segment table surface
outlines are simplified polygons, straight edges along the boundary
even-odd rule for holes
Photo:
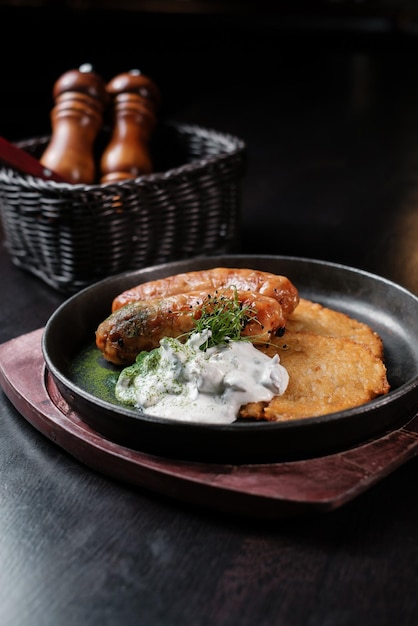
[[[0,392],[0,620],[3,626],[132,625],[224,625],[361,626],[414,625],[418,623],[417,575],[418,567],[418,461],[409,461],[365,493],[335,511],[269,521],[218,513],[113,480],[84,466],[32,427]],[[243,186],[242,213],[242,250],[248,253],[286,254],[334,261],[365,269],[392,279],[418,295],[418,53],[415,46],[390,46],[388,51],[365,46],[341,47],[335,42],[307,53],[293,54],[291,65],[281,56],[259,66],[249,81],[243,66],[215,90],[207,84],[171,107],[176,117],[242,136],[248,144],[248,167]],[[1,343],[44,326],[50,315],[65,298],[35,277],[13,266],[4,245],[0,246]]]

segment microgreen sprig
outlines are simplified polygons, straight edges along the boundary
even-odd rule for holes
[[[241,333],[245,326],[251,321],[257,321],[257,311],[248,305],[244,305],[239,301],[237,289],[231,286],[232,292],[232,297],[221,292],[216,291],[214,296],[209,294],[203,303],[197,314],[194,313],[195,327],[190,333],[201,333],[205,330],[211,330],[210,336],[201,346],[202,350],[218,345],[242,339]],[[248,336],[244,339],[251,340]]]

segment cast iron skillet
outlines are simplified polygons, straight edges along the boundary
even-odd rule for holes
[[[336,452],[377,437],[404,424],[417,413],[418,405],[418,298],[400,286],[381,277],[346,266],[302,258],[274,256],[228,255],[175,262],[134,271],[106,279],[80,292],[61,305],[50,318],[43,333],[42,346],[46,366],[67,403],[75,409],[86,423],[105,437],[119,444],[148,453],[189,460],[229,463],[261,463],[306,458]],[[95,331],[100,322],[109,315],[113,298],[122,291],[142,282],[178,273],[217,266],[242,267],[259,269],[285,275],[296,285],[301,296],[346,313],[370,325],[383,338],[388,376],[391,389],[390,393],[360,407],[323,416],[279,423],[238,421],[228,425],[199,424],[149,416],[118,404],[113,395],[113,386],[119,369],[104,361],[94,344]]]

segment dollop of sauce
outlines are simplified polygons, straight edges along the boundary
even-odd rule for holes
[[[274,395],[282,395],[286,389],[289,381],[288,371],[280,364],[279,356],[269,357],[260,351],[248,340],[231,341],[205,350],[200,349],[210,335],[210,330],[199,333],[193,333],[185,343],[181,343],[178,339],[166,337],[161,340],[160,347],[148,352],[142,352],[137,358],[136,363],[122,370],[117,381],[115,392],[116,398],[121,402],[131,405],[148,414],[161,417],[193,422],[220,423],[231,423],[236,420],[240,407],[248,402],[263,401],[270,401]]]

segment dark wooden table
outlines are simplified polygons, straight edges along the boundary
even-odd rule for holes
[[[33,428],[0,392],[0,623],[5,626],[102,626],[115,624],[157,626],[273,626],[415,626],[418,622],[417,572],[418,568],[418,461],[408,462],[358,498],[332,512],[268,521],[219,513],[113,480],[83,465]],[[384,275],[418,294],[418,46],[414,36],[307,37],[308,50],[299,48],[300,38],[284,37],[279,30],[274,38],[257,37],[257,45],[237,48],[226,39],[213,43],[228,51],[222,73],[211,71],[209,54],[201,62],[209,82],[199,77],[196,88],[167,107],[176,118],[238,134],[248,143],[248,169],[243,185],[242,250],[251,253],[285,254],[336,261]],[[65,297],[11,264],[6,248],[0,246],[1,343],[41,327]],[[0,133],[14,139],[25,132],[11,116],[7,127],[3,116]],[[40,131],[43,121],[33,116],[34,132]],[[246,64],[256,50],[254,70]],[[120,66],[127,61],[120,49]]]

